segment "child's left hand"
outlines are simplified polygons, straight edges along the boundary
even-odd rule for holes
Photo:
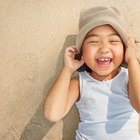
[[[128,40],[126,48],[125,56],[125,60],[129,65],[129,61],[130,62],[134,60],[137,60],[137,46],[134,38],[130,35],[128,36]]]

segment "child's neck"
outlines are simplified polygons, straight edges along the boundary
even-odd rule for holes
[[[97,80],[102,81],[106,80],[110,80],[114,78],[119,72],[119,67],[117,70],[116,68],[113,72],[112,70],[112,73],[109,74],[104,76],[100,75],[99,75],[93,71],[91,72],[91,76]]]

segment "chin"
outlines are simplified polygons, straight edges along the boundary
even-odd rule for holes
[[[115,77],[118,73],[118,69],[111,69],[113,70],[109,69],[107,70],[101,70],[93,71],[93,74],[92,74],[94,78],[98,79],[99,80],[106,80],[104,79],[109,80]]]

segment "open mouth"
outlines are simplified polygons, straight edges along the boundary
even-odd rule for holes
[[[112,61],[112,58],[106,57],[102,58],[100,58],[96,59],[97,63],[100,67],[108,67]]]

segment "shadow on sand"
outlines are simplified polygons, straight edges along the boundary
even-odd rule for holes
[[[43,113],[43,108],[45,99],[43,99],[43,100],[39,106],[36,112],[32,117],[29,122],[26,126],[23,132],[22,132],[20,140],[42,140],[43,138],[52,127],[53,127],[54,123],[52,123],[45,119]],[[61,140],[74,140],[75,138],[75,132],[77,128],[78,122],[79,120],[77,111],[75,106],[74,106],[69,113],[63,120],[63,139]],[[63,66],[63,56],[65,48],[76,43],[75,42],[76,35],[70,35],[66,37],[65,42],[63,46],[63,48],[59,56],[57,63],[57,67],[55,76],[49,80],[48,81],[46,84],[45,88],[44,86],[44,91],[43,95],[46,96],[47,91],[49,90],[54,82],[56,77],[57,77],[61,70]]]

